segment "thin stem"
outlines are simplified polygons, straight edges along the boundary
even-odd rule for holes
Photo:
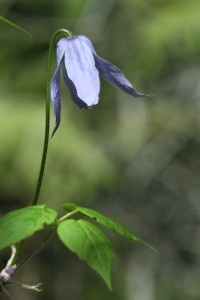
[[[13,265],[17,263],[17,270],[23,266],[23,265],[29,261],[35,256],[44,248],[51,238],[55,230],[55,226],[53,226],[48,233],[48,234],[45,240],[41,244],[30,256],[26,257],[23,259],[18,263],[17,262],[19,255],[21,251],[22,246],[24,242],[25,241],[20,242],[17,246],[16,248],[17,250],[15,254],[15,257],[14,255],[11,261],[10,259],[10,264],[8,265]]]
[[[69,213],[65,215],[59,219],[57,221],[58,224],[71,216],[79,212],[77,211],[79,210],[75,210],[73,211],[72,211]]]
[[[42,184],[44,175],[44,173],[46,162],[47,155],[49,142],[49,138],[50,118],[50,94],[51,72],[51,66],[53,54],[54,47],[57,37],[62,34],[70,38],[73,36],[70,31],[69,31],[65,29],[60,29],[56,31],[55,31],[51,38],[49,46],[48,58],[47,67],[46,88],[46,103],[45,124],[45,129],[44,142],[42,156],[39,173],[34,196],[32,203],[32,205],[36,205],[38,202],[39,197]],[[19,257],[24,241],[22,241],[16,245],[16,252],[14,256],[11,259],[9,263],[12,265],[16,263]]]
[[[13,263],[13,258],[15,257],[16,253],[16,247],[17,246],[13,245],[11,247],[11,255],[7,263],[6,268],[10,267]]]
[[[32,34],[28,32],[28,31],[16,24],[7,19],[0,15],[0,21],[1,21],[21,31],[31,38],[33,38]]]
[[[37,204],[40,193],[41,187],[43,180],[44,173],[49,142],[49,138],[50,118],[50,92],[51,72],[51,66],[54,47],[55,42],[58,36],[58,35],[62,34],[67,36],[68,37],[72,37],[72,35],[68,30],[62,29],[60,29],[53,33],[51,40],[50,41],[48,59],[47,68],[46,89],[46,109],[45,130],[44,143],[42,157],[39,174],[34,197],[32,204],[32,205],[36,205]]]
[[[22,245],[23,247],[24,240],[22,241],[17,244],[16,245],[16,250],[14,255],[13,257],[11,253],[12,259],[10,256],[9,262],[10,266],[15,265],[19,257],[19,255],[21,251]]]
[[[17,270],[23,266],[23,265],[29,261],[39,253],[46,245],[52,237],[53,233],[54,235],[55,230],[55,226],[53,226],[48,233],[47,237],[46,238],[41,244],[29,257],[25,257],[22,261],[17,264]]]

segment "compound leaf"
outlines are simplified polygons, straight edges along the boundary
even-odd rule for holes
[[[81,260],[86,261],[89,266],[93,269],[103,278],[107,285],[111,291],[111,267],[114,255],[110,242],[107,238],[102,231],[92,224],[85,220],[80,219],[76,221],[77,220],[69,219],[71,220],[66,220],[60,223],[57,230],[59,237],[66,247],[70,249],[72,252],[76,253]]]

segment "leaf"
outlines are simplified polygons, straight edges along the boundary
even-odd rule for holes
[[[60,223],[57,230],[59,236],[64,245],[69,248],[72,252],[76,253],[81,260],[86,261],[88,265],[98,273],[104,280],[110,290],[112,289],[111,284],[111,267],[114,255],[110,242],[101,230],[100,231],[97,227],[85,220],[80,219],[76,221],[77,220],[66,220]]]
[[[16,24],[7,19],[2,16],[0,16],[0,21],[1,21],[17,29],[21,31],[27,35],[31,38],[33,38],[33,36],[28,31]]]
[[[0,218],[0,249],[2,249],[9,246],[19,242],[20,241],[31,236],[37,231],[42,230],[45,224],[52,224],[55,220],[57,216],[57,212],[51,209],[47,208],[43,205],[34,205],[36,206],[31,206],[16,210],[11,212]]]
[[[72,203],[67,203],[63,205],[63,207],[64,209],[70,211],[75,211],[95,220],[104,226],[123,236],[127,237],[128,239],[136,241],[141,243],[148,247],[156,252],[158,252],[155,248],[136,235],[120,224],[109,217],[106,216],[92,209],[81,207],[76,205]]]

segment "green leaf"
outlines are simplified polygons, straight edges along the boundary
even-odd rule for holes
[[[33,38],[33,36],[28,31],[16,24],[7,19],[2,16],[0,16],[0,21],[5,23],[21,31],[27,35],[31,38]]]
[[[47,208],[43,205],[34,205],[36,206],[31,206],[16,210],[11,212],[0,218],[0,249],[2,249],[9,246],[19,242],[20,241],[31,236],[37,231],[42,230],[45,224],[52,224],[55,220],[57,216],[57,212],[51,209]]]
[[[59,236],[64,245],[69,248],[72,252],[76,253],[80,259],[87,262],[89,266],[93,269],[103,278],[107,285],[111,291],[111,267],[114,255],[110,242],[101,230],[100,231],[97,227],[85,220],[80,219],[76,221],[71,219],[70,220],[66,220],[60,223],[57,230]]]
[[[112,230],[117,233],[126,237],[131,240],[133,240],[141,243],[148,247],[156,252],[158,252],[155,248],[136,235],[120,224],[109,217],[106,216],[92,209],[81,207],[71,203],[67,203],[63,205],[63,207],[64,209],[70,211],[75,211],[95,220],[104,226]]]

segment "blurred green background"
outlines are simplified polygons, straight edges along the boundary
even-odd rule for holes
[[[118,66],[135,86],[137,91],[156,94],[152,98],[137,99],[125,94],[102,80],[99,104],[90,110],[79,110],[70,99],[69,93],[62,82],[62,119],[61,126],[50,144],[44,182],[40,200],[63,214],[62,204],[69,201],[96,209],[116,219],[157,248],[161,254],[157,255],[141,245],[126,240],[114,234],[109,234],[117,254],[113,268],[113,293],[109,292],[99,276],[82,263],[59,242],[56,235],[41,253],[19,271],[16,280],[31,284],[43,282],[44,291],[39,294],[12,286],[8,288],[14,300],[65,300],[98,300],[102,299],[127,300],[193,300],[200,299],[200,149],[200,23],[199,18],[200,0],[79,0],[75,1],[63,0],[0,0],[0,14],[30,31],[35,37],[31,40],[20,32],[1,22],[0,27],[0,203],[0,214],[22,207],[30,203],[33,196],[40,162],[44,135],[45,85],[48,46],[52,33],[59,28],[67,28],[76,35],[81,34],[86,35],[93,43],[98,54]],[[44,235],[40,233],[28,240],[24,249],[24,255],[31,253],[34,245],[39,245]],[[0,268],[4,267],[9,254],[7,250],[1,253]]]

